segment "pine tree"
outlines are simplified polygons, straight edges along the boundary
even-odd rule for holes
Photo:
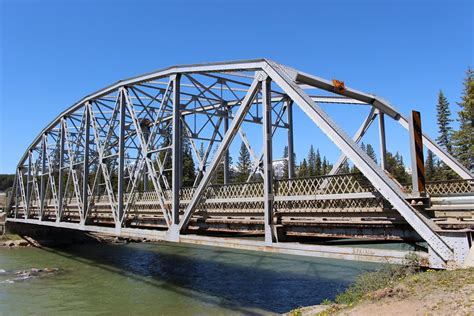
[[[375,152],[371,144],[367,144],[366,147],[365,152],[366,150],[367,155],[376,163],[377,163],[377,160]]]
[[[434,181],[436,178],[436,173],[437,169],[436,162],[434,156],[434,154],[429,150],[428,149],[427,157],[425,163],[425,172],[426,180],[429,181]]]
[[[318,176],[322,175],[322,165],[321,156],[319,150],[319,148],[316,153],[315,161],[315,165],[314,169],[315,171],[315,175]]]
[[[309,169],[308,164],[306,160],[307,159],[303,159],[303,160],[300,165],[298,169],[298,177],[305,177],[309,176]]]
[[[438,131],[439,135],[437,139],[437,143],[450,153],[451,153],[452,149],[451,143],[452,129],[450,126],[452,119],[450,118],[451,114],[448,101],[440,89],[438,96],[438,103],[436,107],[437,111],[437,115]]]
[[[182,182],[183,186],[192,186],[196,177],[196,170],[193,157],[192,158],[191,148],[190,144],[189,139],[185,138],[183,141],[183,155],[182,159],[183,159],[182,163],[183,169],[183,180]]]
[[[223,157],[215,171],[215,174],[212,181],[213,184],[224,184],[224,164],[225,162]],[[234,176],[232,170],[229,170],[229,182],[232,182],[232,180]],[[233,157],[229,156],[229,166],[233,165],[232,164],[232,158]],[[246,181],[248,179],[246,178],[242,181]]]
[[[345,161],[341,166],[338,172],[340,174],[345,174],[350,173],[350,169],[349,164],[347,160],[345,160]]]
[[[387,166],[387,170],[396,180],[402,184],[408,183],[410,181],[410,177],[408,173],[406,172],[404,163],[403,158],[397,151],[395,155],[391,154],[393,153],[387,152],[386,160]]]
[[[251,164],[250,155],[248,150],[243,141],[242,143],[239,151],[239,155],[237,163],[237,172],[236,181],[239,182],[246,182],[250,174],[251,170]]]
[[[474,170],[474,71],[469,67],[466,73],[466,77],[464,81],[464,86],[463,90],[462,101],[458,104],[461,109],[458,113],[459,130],[454,133],[453,137],[454,153],[460,162],[470,170]]]
[[[324,175],[329,174],[327,173],[331,170],[328,170],[328,162],[325,156],[323,158],[322,166],[321,170],[322,168],[321,174]]]
[[[308,155],[307,163],[309,176],[315,176],[316,174],[316,153],[315,153],[313,145],[311,145],[310,148]]]

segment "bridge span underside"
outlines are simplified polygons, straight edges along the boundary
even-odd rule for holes
[[[406,253],[402,251],[336,247],[318,244],[321,240],[355,238],[379,240],[425,241],[428,253],[419,253],[425,264],[441,268],[463,265],[471,247],[474,222],[474,181],[471,173],[427,136],[423,135],[423,143],[458,175],[459,179],[428,184],[422,193],[418,188],[400,184],[386,171],[385,118],[393,119],[407,130],[410,122],[383,99],[348,88],[338,81],[327,81],[268,60],[256,60],[172,67],[119,82],[84,98],[59,115],[36,137],[19,162],[8,210],[8,221],[92,231],[117,235],[277,252],[361,260],[402,262]],[[341,155],[327,176],[300,178],[295,176],[293,107],[303,111],[321,132],[340,149]],[[320,107],[322,103],[350,106],[366,106],[370,112],[352,138]],[[245,145],[252,160],[252,170],[246,181],[231,179],[229,148],[239,137]],[[376,164],[361,148],[359,144],[367,130],[378,117],[381,165]],[[276,178],[273,168],[273,137],[284,132],[288,150],[285,176]],[[185,156],[195,162],[197,172],[191,179],[183,175]],[[358,173],[341,173],[341,168],[348,159],[358,168]],[[259,136],[258,146],[254,143],[255,133]]]

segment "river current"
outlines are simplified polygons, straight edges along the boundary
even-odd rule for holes
[[[325,298],[333,299],[338,292],[343,290],[361,273],[376,269],[379,265],[367,263],[273,254],[189,245],[180,245],[164,243],[131,243],[127,244],[93,244],[71,245],[59,248],[46,248],[0,249],[0,315],[18,315],[31,314],[54,315],[61,314],[76,315],[128,315],[132,314],[159,315],[223,315],[256,314],[262,315],[283,313],[300,306],[319,304]],[[21,273],[33,268],[40,269],[46,268],[59,270],[34,273]]]

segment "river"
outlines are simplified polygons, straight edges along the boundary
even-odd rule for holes
[[[127,244],[93,244],[71,245],[59,248],[44,248],[0,249],[0,315],[42,314],[47,315],[67,314],[114,315],[141,314],[170,315],[208,315],[265,314],[283,313],[297,307],[317,304],[326,298],[332,298],[350,284],[360,273],[376,269],[379,265],[367,263],[272,254],[190,245],[180,245],[164,243],[131,243]],[[46,268],[60,268],[57,272],[21,279],[15,274],[19,269]]]

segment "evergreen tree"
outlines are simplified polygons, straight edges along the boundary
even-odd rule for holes
[[[315,153],[313,145],[311,145],[310,148],[308,155],[307,163],[309,176],[315,176],[316,174],[316,153]]]
[[[15,175],[13,174],[0,174],[0,192],[3,192],[12,187],[14,182]]]
[[[325,175],[329,173],[328,162],[325,156],[323,157],[322,166],[322,175]]]
[[[251,163],[249,151],[248,151],[246,146],[245,145],[243,141],[242,143],[239,151],[239,155],[237,163],[237,172],[236,181],[239,182],[246,182],[250,174],[251,170]]]
[[[399,183],[404,184],[408,183],[410,180],[410,175],[406,172],[404,163],[403,158],[397,151],[395,155],[391,154],[393,153],[387,152],[386,163],[387,161],[387,170]]]
[[[371,144],[367,144],[366,147],[365,152],[366,150],[367,155],[376,163],[377,163],[377,160],[375,152]]]
[[[464,86],[463,90],[462,101],[458,104],[461,109],[458,113],[459,130],[454,133],[453,137],[454,153],[460,162],[470,170],[474,170],[474,71],[469,67],[466,73],[466,77],[464,81]]]
[[[438,96],[438,103],[436,107],[437,111],[437,115],[438,131],[439,135],[437,139],[437,143],[449,152],[451,153],[452,149],[451,142],[451,138],[452,130],[450,126],[452,119],[450,118],[451,114],[449,107],[449,103],[441,90],[440,89]]]
[[[298,169],[298,177],[305,177],[309,176],[309,169],[308,164],[306,160],[307,159],[303,159],[303,160],[300,165]]]
[[[352,167],[350,169],[350,173],[358,173],[360,172],[358,168],[354,165],[352,165]]]
[[[340,168],[338,173],[341,174],[343,174],[350,173],[350,169],[349,164],[347,160],[345,160],[345,161]]]
[[[426,180],[429,181],[434,181],[436,178],[436,173],[437,169],[436,162],[434,156],[434,154],[429,150],[428,149],[427,157],[425,163],[425,172]]]
[[[364,144],[364,142],[361,142],[361,148],[376,164],[377,162],[377,160],[375,152],[371,144]],[[353,165],[350,172],[353,173],[358,173],[361,171],[354,165]]]
[[[183,154],[182,159],[183,159],[182,163],[183,169],[183,178],[182,182],[183,186],[192,186],[196,177],[196,170],[194,160],[192,156],[190,143],[188,138],[184,138],[183,141]]]
[[[315,165],[314,169],[315,171],[315,175],[318,176],[322,175],[322,163],[320,154],[319,149],[318,149],[316,153],[315,161]]]
[[[224,165],[225,161],[223,157],[216,170],[213,178],[212,183],[217,184],[224,184]],[[232,182],[234,176],[232,171],[230,167],[229,174],[229,182]],[[232,164],[232,158],[229,154],[229,166],[233,165]],[[243,182],[247,180],[248,175],[243,181],[242,179]]]

